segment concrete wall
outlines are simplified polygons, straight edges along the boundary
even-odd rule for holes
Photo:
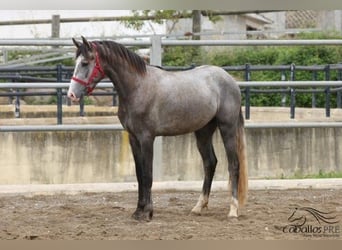
[[[246,18],[242,16],[238,15],[230,15],[226,16],[221,16],[221,20],[214,23],[207,17],[201,16],[201,26],[202,32],[211,33],[231,32],[232,33],[236,32],[236,34],[227,34],[223,35],[221,34],[217,35],[217,34],[209,36],[206,35],[203,39],[245,39],[247,34],[241,32],[246,30]],[[192,32],[192,19],[188,18],[189,19],[180,19],[175,26],[171,21],[166,22],[166,30],[171,31],[171,34],[183,34],[187,32]]]
[[[136,181],[135,171],[127,134],[126,132],[93,131],[91,132],[54,132],[0,133],[0,184],[76,183]],[[292,176],[298,173],[306,174],[319,172],[319,170],[330,171],[342,171],[342,128],[298,128],[296,129],[246,129],[246,135],[250,178],[278,178],[284,176]],[[202,180],[202,167],[200,158],[193,134],[174,137],[163,137],[159,151],[163,153],[156,158],[162,163],[154,166],[154,174],[155,180]],[[215,133],[215,149],[219,162],[215,176],[215,180],[227,180],[227,163],[219,133]]]
[[[333,31],[342,32],[342,10],[323,10],[318,12],[318,19],[317,23],[319,28],[326,31]]]

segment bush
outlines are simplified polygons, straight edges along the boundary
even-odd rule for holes
[[[191,46],[169,46],[164,48],[164,52],[163,56],[162,63],[165,66],[185,66],[194,64],[198,65],[200,64],[204,64],[201,60],[201,51],[199,47]]]
[[[194,64],[210,64],[220,66],[235,66],[248,64],[253,65],[288,65],[293,64],[303,66],[337,64],[342,62],[342,46],[314,46],[261,46],[229,48],[220,52],[214,52],[209,56],[203,51],[194,51],[188,47],[170,47],[165,50],[163,60],[163,65],[182,66]],[[251,99],[251,105],[256,106],[279,106],[282,98],[281,94],[252,94]],[[281,80],[281,72],[277,71],[253,71],[251,74],[251,81],[277,81]],[[342,39],[341,35],[333,33],[313,33],[307,34],[303,33],[296,36],[297,39]],[[311,107],[312,103],[312,94],[297,93],[296,98],[296,106]],[[295,70],[295,80],[313,80],[313,72]],[[317,107],[324,107],[325,103],[325,94],[316,94]],[[229,72],[238,80],[245,80],[245,72]],[[335,80],[340,79],[336,70],[330,72],[330,79]],[[317,72],[317,80],[325,80],[325,72]],[[331,97],[331,105],[336,106],[336,98],[334,94]],[[290,79],[290,72],[286,72],[286,80]]]

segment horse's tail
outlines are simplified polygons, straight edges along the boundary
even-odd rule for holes
[[[247,163],[246,146],[245,135],[244,124],[244,120],[241,108],[240,107],[240,112],[239,117],[237,133],[237,143],[239,166],[239,171],[238,192],[238,201],[240,206],[243,206],[246,202],[247,198],[248,186],[248,172]]]

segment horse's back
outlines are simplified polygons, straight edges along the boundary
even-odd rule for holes
[[[241,105],[241,98],[240,89],[237,83],[233,77],[226,71],[220,67],[211,65],[204,65],[193,69],[192,75],[203,85],[207,86],[210,89],[218,94],[218,98],[220,98],[220,103],[226,103],[223,105],[228,105],[226,102],[229,102],[229,105],[235,104],[239,106]],[[195,80],[193,84],[196,84]]]
[[[240,111],[241,103],[241,94],[240,89],[237,83],[233,77],[229,73],[223,69],[217,66],[208,65],[204,65],[197,68],[198,72],[203,72],[203,80],[207,75],[208,79],[206,82],[207,85],[215,88],[219,98],[218,102],[216,117],[223,122],[227,122],[236,120],[239,115]]]
[[[152,72],[151,70],[152,77],[156,80],[156,84],[160,85],[167,88],[167,85],[171,85],[173,86],[177,85],[181,85],[185,88],[188,86],[192,87],[193,84],[196,87],[203,87],[203,85],[211,86],[212,87],[216,85],[221,87],[228,86],[232,89],[238,89],[236,82],[231,75],[220,67],[211,65],[202,65],[189,70],[181,71],[169,72],[164,70],[160,68],[152,67]]]
[[[221,68],[216,66],[204,65],[205,66],[200,66],[190,70],[183,71],[169,72],[159,69],[155,72],[153,72],[152,80],[149,84],[153,85],[154,92],[161,98],[178,100],[179,101],[186,101],[191,100],[201,102],[206,102],[207,100],[214,101],[219,101],[222,92],[230,92],[235,89],[238,88],[233,78],[225,71]]]
[[[239,90],[233,78],[221,68],[214,66],[200,66],[191,70],[175,72],[169,72],[156,68],[152,68],[148,69],[149,75],[145,82],[148,86],[145,91],[148,91],[148,95],[151,100],[149,107],[149,119],[155,121],[156,134],[161,135],[173,135],[191,132],[201,128],[213,119],[222,108],[222,103],[227,102],[223,99],[227,98],[235,104],[229,104],[230,107],[240,106],[240,97],[234,97],[241,94],[235,90]],[[229,106],[225,109],[229,112]]]

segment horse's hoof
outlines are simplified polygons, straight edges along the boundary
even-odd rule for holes
[[[232,223],[236,222],[239,222],[239,218],[238,217],[234,217],[228,216],[228,221],[230,222],[234,222]]]
[[[237,222],[238,220],[238,211],[234,209],[230,210],[230,211],[228,215],[228,220],[233,222]]]
[[[228,215],[229,218],[238,218],[238,214],[237,210],[230,210],[229,214]]]
[[[193,215],[200,216],[202,215],[202,208],[197,206],[195,206],[191,211],[192,216]]]
[[[202,215],[200,211],[197,211],[191,210],[190,214],[193,215],[197,216],[201,216]]]
[[[153,216],[153,210],[151,211],[144,211],[140,209],[138,209],[132,214],[132,218],[139,221],[146,221],[148,222],[152,220]]]
[[[191,214],[200,216],[204,210],[208,210],[208,206],[206,205],[201,205],[203,204],[198,205],[198,204],[191,210]]]

